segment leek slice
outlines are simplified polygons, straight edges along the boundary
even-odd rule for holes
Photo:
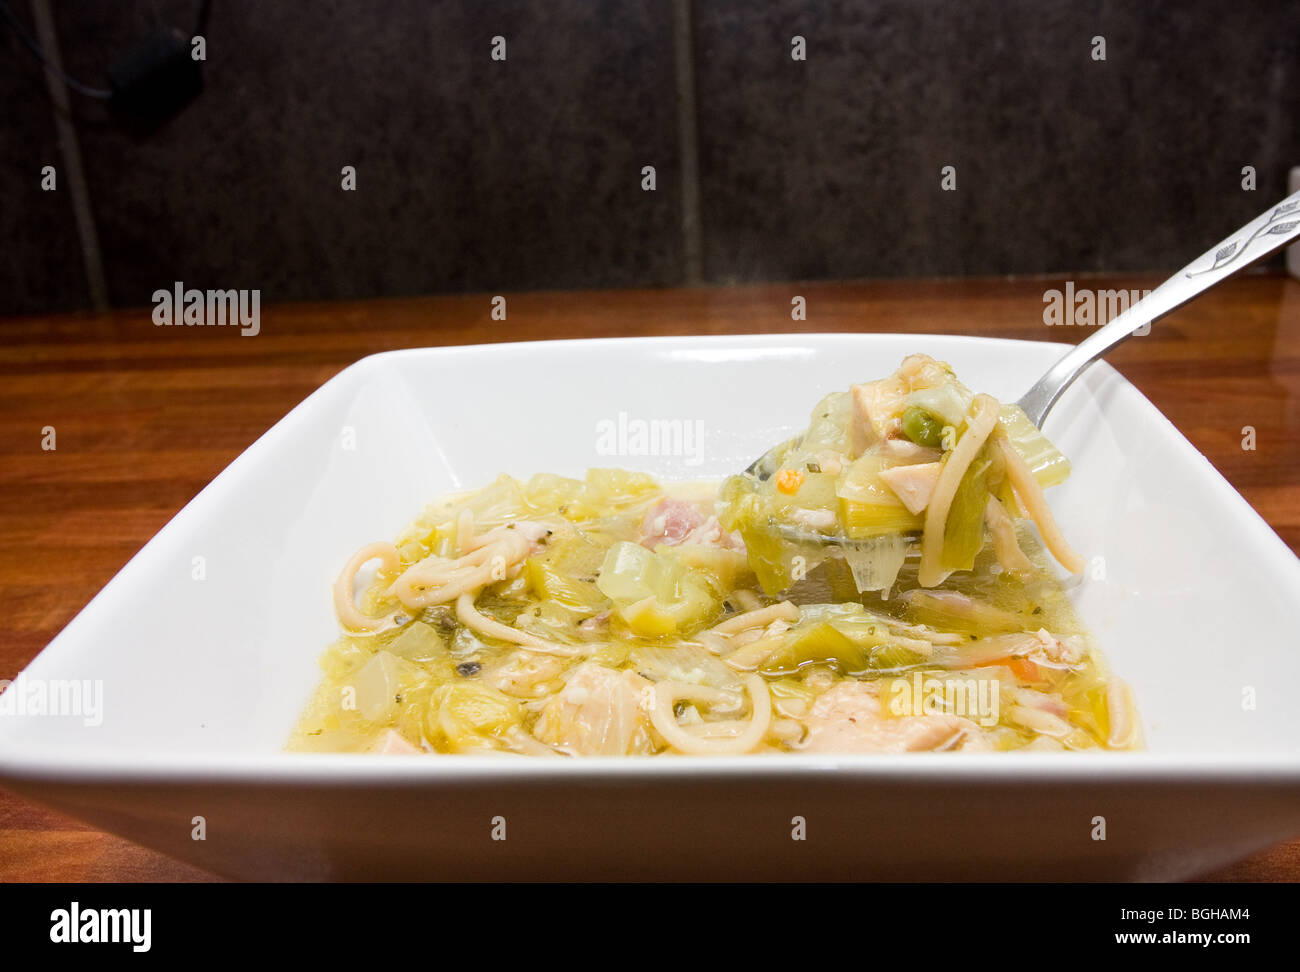
[[[886,535],[921,531],[924,524],[924,515],[909,513],[904,505],[897,502],[891,503],[865,504],[842,499],[840,516],[845,535],[853,539],[865,539]]]
[[[906,605],[905,617],[911,623],[925,625],[939,631],[985,636],[991,634],[1020,632],[1031,629],[1035,616],[1022,617],[982,600],[954,591],[914,589],[903,595]]]
[[[832,662],[842,671],[859,671],[865,664],[867,652],[830,622],[823,621],[808,625],[801,625],[787,635],[781,648],[766,659],[759,671],[764,675],[790,675],[807,664]]]
[[[927,659],[914,650],[897,642],[886,625],[873,618],[860,616],[838,618],[800,625],[787,634],[783,646],[769,656],[760,669],[761,673],[769,676],[788,675],[809,664],[831,664],[844,675],[858,675],[873,672],[892,671],[925,663]]]
[[[940,554],[940,565],[947,570],[971,570],[974,566],[975,558],[984,546],[984,516],[989,494],[988,475],[991,463],[987,443],[976,455],[962,477],[952,501],[944,525],[943,545]]]
[[[1044,489],[1061,483],[1070,475],[1071,467],[1070,462],[1030,420],[1022,408],[1014,404],[1003,404],[1000,409],[999,419],[1012,445],[1023,458],[1038,482]]]

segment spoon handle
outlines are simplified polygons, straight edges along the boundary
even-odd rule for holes
[[[1046,374],[1028,390],[1018,403],[1035,425],[1040,427],[1056,400],[1088,365],[1147,325],[1166,315],[1228,277],[1300,236],[1300,191],[1288,197],[1235,232],[1172,276],[1147,296],[1132,305],[1060,358]]]

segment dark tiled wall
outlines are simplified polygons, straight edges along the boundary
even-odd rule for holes
[[[70,196],[65,184],[51,192],[41,190],[42,167],[56,165],[56,179],[63,166],[45,80],[18,39],[0,23],[0,146],[0,313],[74,309],[87,305],[90,296]]]
[[[499,0],[491,2],[212,0],[204,92],[174,120],[148,136],[124,131],[102,104],[73,95],[73,110],[112,304],[145,305],[160,285],[261,288],[264,301],[465,291],[669,285],[699,272],[709,281],[1174,268],[1283,194],[1286,168],[1300,163],[1300,4],[1293,0],[1132,4],[1057,0],[870,0],[866,2],[692,0],[695,123],[698,175],[701,265],[693,268],[684,243],[682,165],[672,3],[625,0]],[[0,27],[0,180],[0,313],[85,306],[90,299],[68,192],[40,193],[39,168],[60,159],[51,109],[37,63]],[[62,0],[53,5],[65,67],[87,83],[102,84],[107,62],[158,22],[190,29],[199,0]],[[341,166],[357,167],[357,192],[341,191]],[[506,37],[507,61],[490,60],[492,36]],[[641,191],[643,165],[656,166],[657,191]],[[1241,191],[1244,165],[1257,169],[1258,192]],[[956,167],[957,191],[939,187],[944,165]],[[793,36],[806,39],[807,60],[791,60]],[[1091,58],[1096,35],[1106,39],[1106,61]],[[8,0],[30,25],[28,0]]]
[[[1075,270],[1175,269],[1285,194],[1287,168],[1300,162],[1300,2],[1079,3],[1036,0],[874,0],[868,3],[823,3],[794,0],[698,0],[696,33],[700,118],[701,191],[708,277],[716,280],[1033,273]],[[791,37],[805,37],[807,61],[791,60]],[[1258,191],[1242,191],[1242,168],[1255,166]],[[956,169],[956,191],[941,189],[942,167]],[[1105,61],[1093,59],[1095,36],[1105,39]]]

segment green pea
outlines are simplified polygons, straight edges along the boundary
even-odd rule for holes
[[[927,410],[918,406],[911,406],[904,411],[901,418],[902,431],[910,440],[919,445],[935,448],[940,448],[943,422]]]

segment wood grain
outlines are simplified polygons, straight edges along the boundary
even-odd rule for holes
[[[962,334],[1076,342],[1088,329],[1043,325],[1044,292],[1062,280],[1029,279],[925,282],[817,283],[647,291],[553,292],[508,295],[506,321],[490,320],[490,295],[263,306],[260,335],[243,338],[234,328],[155,328],[147,310],[0,319],[0,595],[7,616],[0,651],[0,677],[10,677],[25,666],[158,529],[224,467],[303,397],[364,354],[401,348],[562,338],[823,331]],[[1199,448],[1295,551],[1300,547],[1300,284],[1277,274],[1239,276],[1117,350],[1109,359]],[[0,791],[0,881],[210,881],[213,876]],[[1300,881],[1300,839],[1206,877],[1242,881]],[[1078,288],[1152,288],[1155,278],[1077,278]],[[807,298],[807,322],[791,322],[792,296]],[[41,450],[42,428],[57,429],[57,451]],[[1244,426],[1256,428],[1257,449],[1242,450]]]

